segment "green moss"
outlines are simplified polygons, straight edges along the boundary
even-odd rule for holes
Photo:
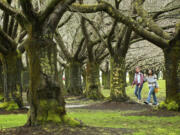
[[[40,104],[39,102],[40,107],[45,108],[48,106],[47,100],[40,100]]]
[[[178,111],[179,107],[179,106],[175,101],[171,101],[167,103],[165,103],[164,101],[160,103],[159,107],[162,108],[166,109],[170,111]]]
[[[80,122],[76,120],[75,120],[72,118],[66,115],[65,114],[62,118],[63,122],[68,125],[73,127],[80,126]]]
[[[162,101],[159,106],[161,108],[166,108],[166,103],[163,101]]]
[[[12,110],[16,110],[20,108],[18,107],[17,103],[13,102],[15,101],[11,101],[9,102],[5,102],[0,104],[0,108],[3,109],[7,110],[8,111]]]
[[[61,115],[57,113],[53,110],[49,110],[48,113],[47,121],[53,121],[51,122],[61,123],[61,119],[59,115]]]
[[[179,107],[179,106],[175,101],[171,101],[171,102],[167,104],[167,108],[168,110],[172,110],[177,111]]]

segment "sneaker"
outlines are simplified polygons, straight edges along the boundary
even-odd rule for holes
[[[149,104],[146,100],[144,103],[148,105]]]

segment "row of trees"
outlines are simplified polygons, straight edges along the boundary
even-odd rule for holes
[[[174,101],[180,104],[179,98],[180,80],[179,64],[180,58],[179,52],[180,50],[179,38],[180,34],[180,26],[178,22],[176,25],[176,32],[168,28],[174,28],[175,24],[170,24],[165,27],[158,25],[157,20],[163,21],[169,14],[164,14],[171,12],[175,14],[179,11],[180,5],[174,7],[170,6],[166,9],[154,12],[147,12],[143,7],[144,0],[135,0],[124,10],[120,9],[122,0],[116,0],[113,2],[108,2],[97,0],[98,4],[92,5],[95,2],[82,0],[77,1],[73,0],[50,0],[49,3],[40,1],[22,0],[15,2],[9,0],[0,2],[0,9],[3,11],[2,24],[0,28],[0,56],[3,69],[4,91],[4,101],[6,104],[14,102],[20,107],[22,106],[22,96],[21,73],[23,69],[21,58],[22,53],[26,52],[28,64],[27,69],[29,73],[29,83],[28,100],[30,107],[27,124],[34,125],[46,123],[50,121],[55,122],[72,124],[78,125],[78,122],[69,118],[66,113],[65,106],[64,96],[62,92],[64,88],[66,88],[68,94],[78,96],[84,94],[86,97],[94,99],[102,99],[103,97],[101,90],[99,76],[99,70],[102,69],[100,65],[106,60],[105,69],[103,73],[104,78],[104,83],[107,83],[110,71],[110,87],[111,91],[110,98],[115,101],[125,101],[129,99],[125,92],[126,82],[126,76],[127,68],[126,57],[130,45],[141,40],[147,40],[163,50],[164,53],[167,85],[166,98],[166,102]],[[62,69],[64,69],[66,80],[66,87],[63,86],[62,81],[58,75],[62,75]],[[70,27],[72,36],[68,36],[68,27]],[[82,81],[85,85],[85,92],[83,92]],[[173,18],[176,22],[178,15],[175,15]],[[83,75],[84,81],[80,80]],[[110,62],[110,70],[108,69]]]

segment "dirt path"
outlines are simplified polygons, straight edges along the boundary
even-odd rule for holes
[[[51,125],[52,126],[42,127],[25,127],[15,128],[7,129],[3,131],[0,130],[0,135],[116,135],[131,134],[132,130],[131,131],[127,129],[120,128],[118,129],[110,128],[92,127],[77,127],[75,128],[63,126]]]

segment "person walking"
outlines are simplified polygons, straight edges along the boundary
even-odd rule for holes
[[[136,71],[134,78],[133,85],[132,83],[132,87],[133,89],[134,85],[136,85],[134,93],[138,100],[138,103],[142,102],[141,101],[141,91],[143,87],[144,80],[144,76],[143,73],[141,73],[140,67],[136,67],[135,71]]]
[[[155,91],[155,88],[159,88],[157,81],[157,78],[154,74],[152,70],[150,70],[148,71],[148,75],[149,76],[145,77],[145,81],[149,82],[148,83],[149,88],[149,92],[147,100],[143,103],[148,104],[149,104],[151,100],[151,95],[153,95],[153,101],[154,99],[153,105],[157,105],[158,104]]]

